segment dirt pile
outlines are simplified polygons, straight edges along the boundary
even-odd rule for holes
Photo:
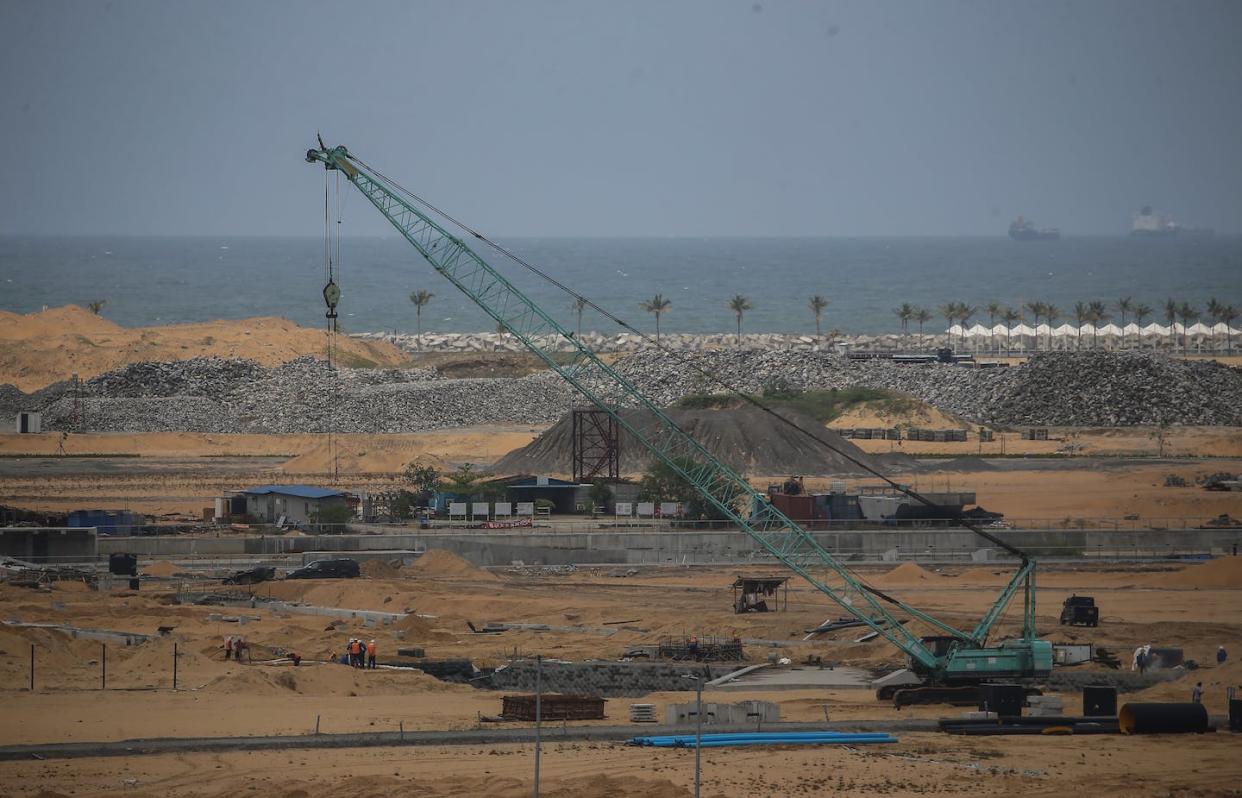
[[[926,570],[912,562],[905,562],[879,577],[875,580],[891,584],[917,584],[942,578],[937,574]]]
[[[679,427],[733,469],[743,473],[765,475],[791,474],[830,475],[863,473],[861,469],[841,455],[757,408],[744,407],[735,409],[670,409],[665,411]],[[529,445],[509,453],[494,465],[494,470],[501,473],[570,473],[573,432],[572,416],[566,415]],[[875,468],[881,467],[876,459],[809,417],[785,412],[800,427],[813,431],[836,448]],[[642,473],[652,459],[645,446],[623,428],[620,436],[621,472],[629,474]],[[657,429],[657,421],[646,411],[626,410],[621,412],[624,421],[642,432]]]
[[[399,578],[403,576],[401,562],[398,560],[368,560],[361,565],[360,569],[363,576],[371,578],[386,579]]]
[[[422,576],[440,578],[455,578],[482,581],[500,581],[498,576],[471,563],[467,560],[449,551],[438,549],[431,549],[422,554],[410,568]]]
[[[1163,587],[1198,588],[1208,589],[1219,588],[1242,588],[1242,556],[1227,556],[1218,558],[1204,564],[1188,566],[1180,571],[1155,577],[1152,582]]]
[[[71,305],[25,315],[0,311],[0,381],[10,383],[28,392],[67,378],[75,371],[84,380],[128,364],[150,361],[174,361],[200,357],[244,358],[269,367],[306,355],[323,356],[326,349],[326,331],[300,326],[284,318],[266,317],[140,328],[125,328],[78,306]],[[353,365],[401,366],[408,358],[389,342],[337,337],[341,362]]]
[[[143,568],[143,574],[148,576],[167,577],[171,577],[179,573],[178,567],[170,561],[159,561]]]

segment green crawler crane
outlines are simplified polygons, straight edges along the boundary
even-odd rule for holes
[[[328,147],[321,145],[306,152],[306,160],[340,172],[376,207],[429,264],[577,390],[643,443],[652,454],[695,488],[721,514],[774,558],[908,656],[912,670],[932,686],[974,685],[985,681],[1046,676],[1052,669],[1052,643],[1037,638],[1035,626],[1035,561],[1004,541],[963,521],[969,528],[1021,559],[1016,573],[981,620],[969,631],[953,626],[864,583],[796,523],[775,508],[745,478],[714,457],[645,396],[462,241],[418,208],[425,203],[351,154],[344,146]],[[1023,593],[1024,613],[1020,637],[989,645],[988,636],[1018,591]],[[905,624],[912,619],[936,630],[934,636],[922,637]],[[642,409],[644,421],[618,411],[620,405]]]

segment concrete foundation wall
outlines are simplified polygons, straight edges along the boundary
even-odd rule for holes
[[[0,529],[0,555],[41,564],[45,563],[74,562],[93,560],[98,555],[96,530],[92,528],[56,528],[6,527]]]
[[[98,542],[99,555],[122,551],[148,557],[259,556],[317,551],[346,553],[363,551],[447,549],[483,566],[503,566],[519,560],[528,565],[603,564],[666,564],[765,561],[767,557],[752,540],[738,531],[601,531],[579,532],[499,530],[481,531],[432,530],[392,534],[222,537],[216,538],[163,537],[104,537]],[[1041,558],[1157,558],[1177,555],[1226,555],[1242,544],[1242,529],[1212,530],[1127,531],[1123,530],[995,530],[997,536]],[[986,543],[967,529],[813,532],[813,537],[828,551],[844,560],[954,562],[985,561],[998,550],[987,551]]]

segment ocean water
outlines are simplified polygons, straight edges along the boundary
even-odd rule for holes
[[[892,309],[905,301],[935,310],[946,301],[962,301],[983,307],[994,300],[1016,306],[1033,301],[1053,302],[1067,315],[1076,301],[1101,300],[1111,304],[1124,295],[1159,309],[1167,296],[1202,308],[1211,295],[1242,308],[1242,237],[1142,241],[1125,237],[1083,237],[1044,242],[1014,242],[1007,238],[575,239],[514,239],[500,242],[566,284],[644,330],[655,326],[638,304],[659,292],[673,303],[660,322],[664,331],[702,333],[734,331],[735,319],[726,304],[735,293],[747,296],[754,307],[744,315],[743,332],[814,332],[814,320],[806,302],[815,293],[831,300],[821,324],[850,333],[881,333],[899,329]],[[30,238],[0,237],[0,309],[25,313],[51,306],[105,299],[104,316],[129,326],[278,314],[306,325],[324,324],[321,290],[326,280],[322,239],[310,238]],[[346,331],[415,331],[415,313],[407,294],[423,288],[436,294],[423,313],[423,331],[482,331],[494,328],[489,318],[431,269],[402,238],[346,238],[341,245],[341,324]],[[576,324],[571,298],[507,260],[484,251],[486,258],[572,329]],[[588,310],[583,328],[618,333],[611,323]],[[939,316],[927,329],[944,329]]]

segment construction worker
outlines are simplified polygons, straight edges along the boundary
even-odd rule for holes
[[[226,636],[224,643],[225,658],[227,662],[231,659],[233,651],[233,636]]]
[[[376,642],[373,638],[366,646],[367,660],[367,669],[376,669]]]
[[[362,667],[363,661],[362,653],[363,649],[361,641],[358,639],[353,639],[350,646],[351,660],[351,664],[355,667]]]
[[[1227,652],[1224,646],[1220,645],[1217,650],[1216,655],[1216,659],[1218,666],[1222,665],[1226,662],[1227,658]]]
[[[1200,704],[1202,703],[1202,694],[1203,692],[1202,683],[1200,680],[1192,689],[1192,699],[1193,703]]]

